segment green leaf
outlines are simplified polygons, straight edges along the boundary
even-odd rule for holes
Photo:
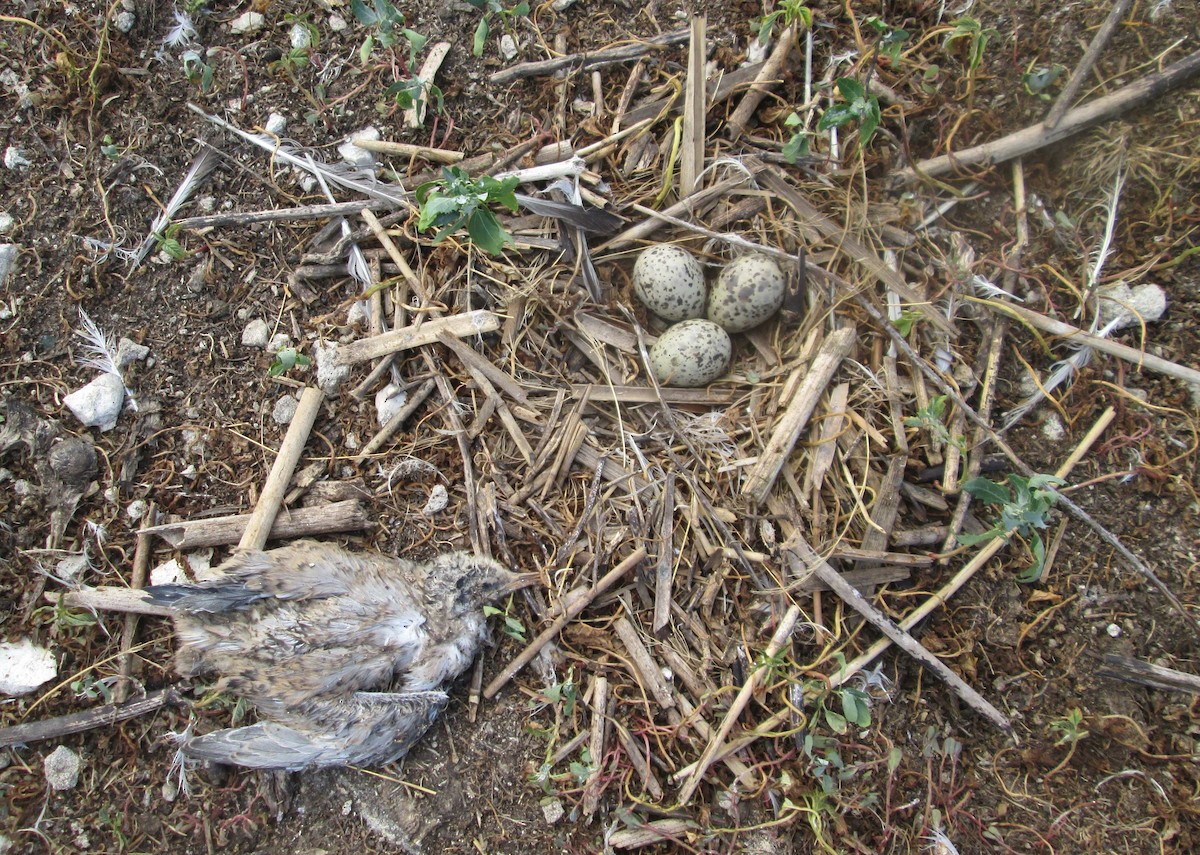
[[[792,136],[783,147],[782,154],[785,160],[790,164],[795,164],[800,158],[809,156],[809,139],[804,133],[797,133]]]
[[[484,15],[480,20],[474,33],[473,44],[473,52],[474,56],[478,57],[482,55],[490,29],[488,18]]]
[[[1003,531],[997,528],[993,528],[983,533],[977,534],[972,534],[965,532],[959,532],[956,536],[957,541],[962,544],[968,546],[977,545],[994,539],[1002,535]]]
[[[974,497],[987,504],[1002,505],[1009,502],[1011,495],[1008,489],[1003,486],[983,477],[976,477],[964,483],[961,488]]]
[[[825,111],[818,122],[817,131],[824,131],[836,127],[842,127],[856,120],[856,113],[851,107],[845,104],[835,104]]]
[[[1026,584],[1038,582],[1042,576],[1046,559],[1044,543],[1039,535],[1035,532],[1032,537],[1031,549],[1034,559],[1034,564],[1017,576],[1017,581]]]
[[[458,197],[451,197],[438,195],[431,198],[427,198],[421,205],[417,229],[423,232],[436,225],[444,225],[452,219],[462,206]]]
[[[894,773],[902,760],[903,756],[902,749],[894,745],[889,752],[887,763],[887,769],[889,774]]]
[[[846,101],[851,102],[862,101],[866,95],[863,85],[853,78],[838,78],[836,84],[839,92]]]
[[[512,238],[503,228],[494,214],[486,209],[478,209],[470,217],[467,222],[467,229],[471,239],[474,244],[490,254],[495,255],[499,254],[505,245],[512,242]]]
[[[840,714],[826,708],[825,713],[826,721],[834,732],[840,735],[845,734],[848,730],[846,718]]]
[[[372,9],[367,7],[363,0],[351,0],[350,6],[352,14],[359,22],[365,26],[375,26],[379,21],[379,15]]]

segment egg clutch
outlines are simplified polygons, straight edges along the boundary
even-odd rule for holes
[[[640,254],[634,266],[632,284],[636,296],[652,313],[672,324],[649,349],[649,368],[658,382],[665,385],[692,387],[707,385],[727,372],[732,353],[730,334],[748,330],[766,321],[780,309],[785,295],[785,276],[775,261],[763,255],[752,254],[739,257],[722,270],[710,291],[707,286],[702,265],[687,251],[675,245],[661,244],[647,248]]]

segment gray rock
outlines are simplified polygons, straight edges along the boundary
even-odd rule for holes
[[[78,783],[81,766],[81,758],[74,752],[65,746],[60,745],[44,759],[44,769],[47,782],[54,791],[61,791],[73,789]]]
[[[317,370],[317,385],[325,394],[331,397],[337,394],[339,388],[350,374],[351,366],[337,363],[338,345],[333,342],[326,341],[315,343],[313,349]]]
[[[18,249],[16,245],[12,244],[0,244],[0,289],[6,288],[7,281],[15,267],[18,254]]]
[[[117,368],[123,370],[136,361],[144,360],[150,352],[149,347],[142,345],[124,337],[119,340],[116,357]]]
[[[275,403],[272,413],[272,418],[278,425],[288,425],[294,417],[298,406],[298,399],[291,395],[284,395]]]
[[[264,320],[256,318],[250,321],[244,329],[241,338],[241,345],[248,347],[265,348],[270,340],[270,328]]]

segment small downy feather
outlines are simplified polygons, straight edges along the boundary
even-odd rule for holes
[[[81,328],[75,332],[84,342],[86,356],[79,360],[80,364],[114,376],[121,380],[130,409],[137,411],[137,403],[132,392],[124,382],[123,376],[117,361],[117,349],[111,336],[103,332],[81,306],[79,309]]]

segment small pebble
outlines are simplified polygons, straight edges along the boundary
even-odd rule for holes
[[[278,400],[274,406],[271,417],[277,424],[286,426],[291,422],[295,415],[298,405],[298,399],[291,395],[285,395]]]
[[[519,52],[515,38],[510,34],[506,33],[500,38],[499,49],[502,56],[505,60],[510,60],[515,59]]]
[[[123,34],[129,34],[136,24],[136,16],[133,12],[127,11],[120,11],[114,17],[113,22],[116,29]]]
[[[123,370],[135,362],[144,360],[149,354],[149,347],[142,345],[123,337],[118,342],[116,361],[117,368]]]
[[[241,338],[241,345],[248,347],[265,348],[270,340],[270,328],[264,320],[256,318],[248,323],[244,329]]]
[[[230,29],[232,34],[239,35],[248,34],[256,32],[265,26],[265,19],[264,15],[258,12],[248,11],[237,17],[230,22]]]
[[[375,157],[374,153],[355,144],[352,140],[359,139],[378,141],[381,137],[379,130],[370,126],[351,134],[338,148],[338,152],[344,161],[353,167],[366,171],[374,171],[375,165]]]
[[[63,791],[73,789],[78,783],[81,767],[80,756],[65,746],[60,745],[44,759],[44,770],[47,782],[54,791]]]
[[[7,234],[11,232],[15,224],[15,220],[12,215],[6,212],[0,212],[0,234]]]
[[[21,149],[15,146],[10,146],[5,149],[3,157],[4,166],[11,171],[23,171],[32,165]]]
[[[4,289],[11,274],[14,270],[18,254],[17,246],[13,244],[0,244],[0,289]]]
[[[270,134],[277,136],[282,135],[286,129],[287,123],[286,117],[273,111],[269,116],[265,124],[264,129]]]
[[[351,366],[337,363],[338,348],[336,343],[329,341],[319,341],[314,344],[313,348],[314,360],[317,366],[317,385],[328,396],[334,396],[342,384],[350,374]]]
[[[271,337],[266,347],[268,353],[272,354],[276,354],[290,346],[290,337],[285,333],[278,333]]]
[[[394,415],[404,407],[408,399],[408,394],[404,389],[395,384],[388,384],[375,395],[375,403],[378,421],[381,427],[389,422]]]

